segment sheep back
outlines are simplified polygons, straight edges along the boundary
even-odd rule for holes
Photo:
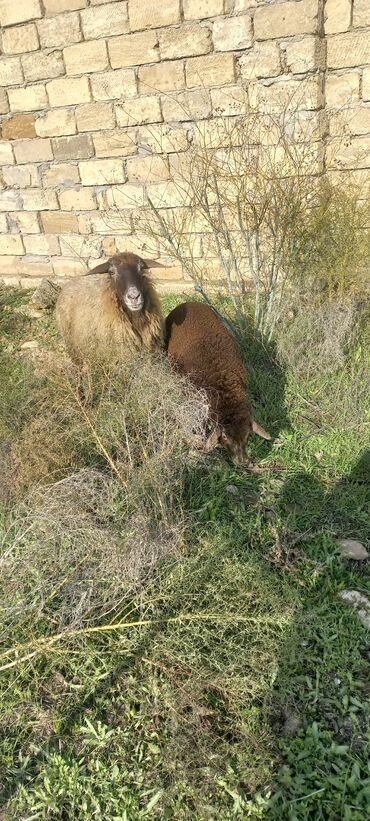
[[[188,377],[195,386],[206,391],[210,406],[210,419],[224,431],[227,440],[243,445],[252,429],[252,420],[246,399],[246,386],[247,374],[235,340],[211,308],[203,303],[189,302],[178,306],[167,316],[165,331],[165,343],[170,361],[180,372]]]
[[[143,349],[152,351],[163,346],[163,320],[158,297],[150,280],[146,277],[147,297],[147,308],[140,312],[139,316],[133,315],[129,316],[119,303],[111,289],[109,274],[98,274],[72,280],[65,285],[57,300],[56,311],[57,324],[71,358],[80,365],[83,361],[111,363],[121,360],[125,351]]]

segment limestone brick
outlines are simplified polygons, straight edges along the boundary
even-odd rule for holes
[[[161,63],[149,66],[142,66],[139,70],[138,74],[139,78],[139,86],[140,92],[149,93],[161,91],[165,92],[182,89],[185,85],[184,70],[183,62],[179,60]]]
[[[330,135],[341,135],[344,133],[355,136],[370,134],[370,104],[360,104],[346,108],[342,108],[335,116],[330,118]],[[369,163],[370,166],[370,158]]]
[[[75,112],[77,127],[79,132],[85,132],[96,131],[107,128],[112,128],[115,124],[113,111],[113,107],[111,103],[95,102],[76,107]]]
[[[193,91],[182,92],[173,96],[165,95],[162,99],[162,109],[165,122],[173,120],[183,121],[204,119],[211,115],[212,106],[209,91],[206,89],[197,89]]]
[[[153,155],[145,157],[140,156],[127,160],[127,169],[128,181],[133,182],[138,181],[143,182],[162,181],[169,178],[169,168],[166,159],[158,155]]]
[[[6,214],[2,213],[0,215],[0,233],[7,233],[8,231],[8,226]]]
[[[20,58],[16,57],[0,57],[0,86],[7,87],[11,85],[17,85],[23,82],[23,76]]]
[[[14,158],[11,144],[5,140],[0,140],[0,167],[7,164],[14,164]]]
[[[70,11],[74,11],[85,8],[87,5],[87,0],[43,0],[43,4],[45,11],[45,16],[53,16],[61,13]],[[104,0],[105,3],[108,0]]]
[[[312,33],[316,33],[318,26],[318,19],[319,5],[318,0],[299,0],[299,2],[292,2],[288,2],[278,3],[257,8],[254,15],[254,29],[256,40],[269,40],[275,38],[292,36]]]
[[[122,160],[116,159],[100,159],[98,160],[88,160],[79,162],[79,169],[81,180],[83,185],[103,185],[119,183],[123,183],[126,178],[123,166]]]
[[[92,93],[93,99],[99,101],[124,98],[125,100],[136,95],[136,82],[134,70],[130,68],[118,69],[92,75],[90,79]]]
[[[226,85],[235,81],[235,75],[234,54],[222,54],[218,53],[204,56],[191,58],[186,61],[186,83],[189,88],[200,86],[219,86]]]
[[[24,248],[21,235],[17,234],[0,234],[0,255],[7,255],[22,256],[24,253]]]
[[[360,76],[358,72],[347,72],[349,73],[339,75],[329,74],[326,80],[325,90],[327,107],[339,107],[344,106],[351,102],[359,100]]]
[[[159,30],[159,43],[161,58],[166,59],[180,58],[181,57],[205,54],[209,52],[212,46],[210,30],[206,26],[197,24],[182,24],[178,27]]]
[[[172,25],[180,22],[180,0],[165,0],[165,2],[152,2],[148,3],[147,0],[130,0],[129,7],[129,13],[130,27],[132,31],[140,29],[157,28]]]
[[[365,31],[353,31],[335,35],[328,38],[327,45],[327,65],[328,69],[355,67],[365,64],[370,63],[370,40],[369,33]]]
[[[25,79],[28,81],[43,79],[51,80],[64,74],[65,70],[61,52],[59,51],[54,51],[48,54],[43,52],[22,56],[22,63]]]
[[[35,115],[31,114],[24,114],[14,116],[3,122],[2,127],[2,135],[4,139],[9,140],[13,139],[30,138],[36,136],[35,123]]]
[[[247,80],[258,78],[273,77],[278,75],[282,72],[279,47],[277,43],[273,41],[266,41],[264,42],[255,43],[254,47],[243,54],[239,61],[242,79]]]
[[[2,88],[0,88],[0,114],[4,114],[8,113],[9,109],[8,99],[5,90]]]
[[[46,85],[50,105],[55,107],[78,104],[82,103],[89,102],[91,98],[88,80],[85,76],[80,78],[64,78],[53,80]]]
[[[351,12],[352,0],[326,0],[324,10],[325,30],[325,34],[330,34],[344,32],[349,29],[351,21]]]
[[[38,49],[39,45],[37,30],[35,24],[31,23],[23,26],[12,27],[4,30],[2,36],[2,42],[3,52],[9,54],[17,54],[32,51]]]
[[[92,135],[96,157],[122,157],[131,155],[136,152],[136,146],[135,133],[131,133],[124,130],[116,129],[111,131],[102,131]]]
[[[68,211],[87,210],[94,210],[96,207],[96,203],[94,197],[93,188],[82,187],[67,189],[59,193],[59,201],[60,209]]]
[[[140,184],[126,183],[125,185],[113,186],[105,191],[98,193],[97,199],[100,210],[111,209],[127,209],[131,210],[136,207],[140,207],[144,205],[145,194],[143,186]],[[123,218],[121,215],[121,222]]]
[[[47,188],[50,187],[56,187],[61,185],[65,186],[81,182],[77,165],[73,165],[70,163],[63,163],[57,164],[53,163],[43,174],[43,186]]]
[[[370,26],[370,5],[368,0],[354,0],[353,7],[353,27],[359,27]]]
[[[83,34],[86,40],[102,37],[112,36],[124,34],[128,32],[129,28],[127,8],[127,2],[116,2],[115,4],[105,5],[100,8],[88,8],[81,12],[81,18]]]
[[[78,220],[76,215],[70,212],[54,211],[44,212],[41,215],[41,220],[45,234],[50,234],[71,233],[78,230]]]
[[[21,261],[19,257],[9,255],[0,257],[0,281],[11,287],[19,287],[20,283],[19,277],[21,272]]]
[[[138,147],[154,153],[181,152],[187,150],[189,146],[187,131],[179,127],[174,127],[166,123],[159,125],[152,125],[149,127],[143,127],[138,130]]]
[[[0,0],[0,23],[3,27],[28,21],[34,19],[42,17],[42,12],[40,0],[14,0]]]
[[[26,88],[9,89],[8,93],[9,103],[11,111],[30,111],[39,110],[48,106],[47,97],[44,85],[33,85]]]
[[[312,71],[318,69],[323,69],[325,66],[325,57],[326,49],[325,42],[321,39],[317,37],[306,37],[301,40],[293,42],[288,41],[282,45],[285,52],[287,67],[293,73],[304,73],[308,71]]]
[[[363,100],[368,101],[370,101],[370,67],[365,69],[364,70],[363,75],[362,94]]]
[[[9,213],[10,230],[24,234],[36,234],[40,233],[40,227],[38,219],[38,215],[36,212],[24,211]]]
[[[220,89],[212,89],[211,94],[212,104],[214,115],[219,116],[233,116],[245,113],[247,100],[247,97],[244,89],[238,86],[230,86]]]
[[[43,257],[31,256],[33,257],[23,258],[20,265],[22,274],[25,276],[20,280],[21,287],[27,288],[35,287],[40,283],[41,279],[37,279],[41,277],[51,276],[53,273],[52,265],[48,260]]]
[[[74,111],[71,109],[67,108],[65,109],[51,110],[37,118],[35,125],[36,132],[39,137],[51,137],[65,135],[72,135],[76,133],[76,127]]]
[[[37,23],[38,29],[42,49],[56,47],[63,48],[70,44],[78,42],[82,39],[82,33],[80,27],[79,14],[74,12],[47,18],[45,18]]]
[[[146,31],[114,38],[108,41],[108,51],[112,68],[130,67],[149,63],[153,63],[159,60],[158,42],[156,33],[151,31]]]
[[[51,191],[47,191],[39,189],[26,189],[21,191],[21,195],[23,203],[23,209],[33,211],[51,210],[57,208],[58,205],[55,193]]]
[[[314,110],[320,108],[323,103],[323,96],[321,82],[321,78],[317,75],[306,78],[304,85],[300,80],[294,79],[289,79],[266,86],[260,83],[250,83],[248,89],[249,98],[253,107],[257,107],[262,111],[278,111],[283,106],[289,110],[300,109]]]
[[[19,140],[14,143],[14,151],[16,160],[18,164],[49,161],[53,159],[53,155],[51,147],[51,143],[49,139],[35,138],[37,139],[23,140]]]
[[[249,15],[237,16],[239,17],[221,18],[215,21],[213,25],[213,33],[212,35],[215,51],[228,51],[249,48],[252,44],[252,23]]]
[[[52,258],[51,262],[54,275],[60,277],[73,277],[83,275],[87,270],[87,266],[85,262],[76,257],[72,257],[69,259],[64,256],[57,256]]]
[[[333,139],[327,146],[327,167],[332,168],[353,169],[370,168],[370,136],[356,137],[345,143],[341,140]]]
[[[78,135],[70,136],[53,139],[52,146],[55,159],[60,161],[72,159],[85,159],[93,156],[93,146],[91,137],[88,135],[80,134]]]
[[[234,0],[234,9],[235,13],[241,12],[244,11],[249,10],[256,7],[258,4],[258,0]]]
[[[47,256],[56,254],[60,254],[60,248],[58,239],[55,235],[41,234],[24,235],[23,240],[26,254],[43,256]]]
[[[120,214],[115,210],[105,210],[100,212],[94,212],[83,217],[79,217],[79,229],[80,233],[83,231],[88,234],[90,233],[103,234],[107,235],[122,232],[122,219]],[[86,227],[82,226],[81,222],[82,218],[87,223]]]
[[[66,68],[67,75],[90,73],[88,72],[103,71],[109,67],[107,48],[104,40],[96,40],[73,45],[68,47],[63,50],[63,55]]]
[[[73,255],[80,258],[93,258],[97,259],[101,254],[102,238],[99,236],[91,236],[87,237],[80,234],[69,234],[60,236],[60,244],[61,254],[67,257]]]
[[[159,208],[176,207],[190,204],[190,191],[186,191],[186,182],[182,180],[177,183],[174,181],[161,182],[148,184],[147,189],[147,193],[154,207]]]
[[[183,8],[185,20],[193,20],[202,19],[210,17],[215,17],[222,14],[224,11],[224,0],[183,0]]]
[[[36,165],[30,164],[26,164],[21,166],[4,166],[2,173],[3,179],[6,185],[13,188],[38,187],[39,185],[39,179]]]
[[[229,147],[237,137],[237,133],[232,134],[233,125],[228,118],[216,117],[214,119],[201,121],[194,132],[193,139],[194,144],[203,148],[208,148],[215,149],[225,147]]]
[[[160,122],[162,119],[160,104],[158,97],[154,95],[150,96],[142,96],[136,99],[126,101],[124,106],[116,106],[116,112],[117,124],[124,127],[129,125]]]

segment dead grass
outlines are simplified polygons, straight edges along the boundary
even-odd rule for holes
[[[185,523],[180,500],[184,473],[193,457],[189,449],[193,437],[202,433],[206,421],[207,406],[203,395],[194,393],[186,382],[173,375],[164,359],[144,357],[134,358],[113,374],[89,374],[92,403],[82,404],[77,391],[77,373],[62,364],[44,374],[36,413],[13,444],[11,457],[10,482],[16,497],[16,503],[8,517],[1,544],[1,638],[5,650],[15,641],[28,641],[30,628],[34,637],[94,624],[117,612],[132,593],[153,575],[162,558],[176,553],[181,547]]]

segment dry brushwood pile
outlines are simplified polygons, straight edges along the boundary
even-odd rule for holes
[[[78,373],[66,362],[49,369],[37,383],[37,401],[32,416],[12,448],[9,481],[19,497],[2,538],[1,561],[1,609],[3,658],[11,662],[17,655],[8,648],[23,635],[32,622],[35,647],[38,634],[68,632],[98,623],[118,612],[129,598],[155,571],[162,559],[181,550],[184,521],[179,503],[183,476],[192,459],[191,445],[203,432],[207,416],[206,398],[172,373],[164,359],[137,355],[112,373],[90,373],[91,405],[82,404],[78,392]]]

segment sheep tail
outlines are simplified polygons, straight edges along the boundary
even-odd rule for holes
[[[262,438],[271,442],[272,438],[255,420],[252,420],[252,428],[253,432],[260,436]]]

